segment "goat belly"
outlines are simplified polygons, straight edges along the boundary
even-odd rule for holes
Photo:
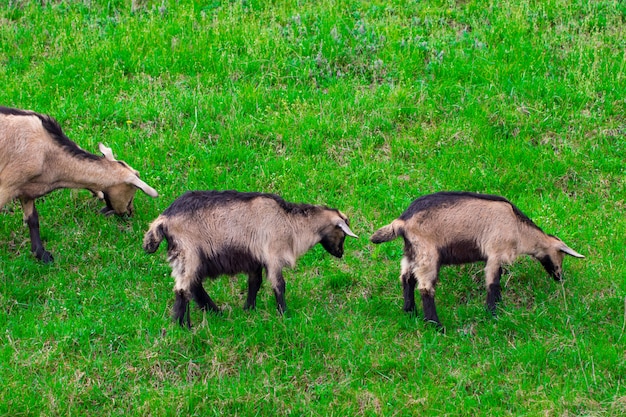
[[[201,262],[201,270],[198,274],[204,277],[216,278],[221,275],[234,275],[240,273],[244,273],[248,274],[257,271],[262,264],[252,256],[249,252],[236,247],[225,247],[209,255],[204,251],[200,252]]]
[[[479,261],[485,261],[486,259],[476,242],[471,240],[463,240],[450,243],[447,245],[438,248],[439,258],[440,264],[444,265],[451,264],[458,264],[471,263]]]

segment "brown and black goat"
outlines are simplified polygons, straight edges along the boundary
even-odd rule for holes
[[[144,238],[143,249],[149,253],[155,252],[164,238],[168,244],[168,258],[175,281],[174,291],[176,296],[172,317],[182,326],[187,315],[187,327],[191,326],[189,314],[189,300],[193,298],[202,310],[220,311],[202,286],[205,277],[216,278],[221,275],[248,274],[248,291],[244,309],[254,308],[262,280],[263,268],[274,292],[279,313],[283,313],[286,308],[284,296],[285,284],[282,271],[284,267],[294,267],[297,258],[319,242],[333,256],[341,258],[344,251],[344,242],[346,235],[356,237],[349,227],[348,218],[338,210],[316,205],[290,203],[273,194],[255,193],[245,193],[234,191],[190,191],[176,199],[151,225]]]
[[[423,196],[415,200],[401,216],[390,224],[379,229],[372,235],[371,240],[375,244],[390,241],[400,236],[404,239],[404,255],[401,262],[401,277],[404,299],[404,311],[415,312],[414,292],[416,284],[421,295],[425,319],[441,327],[435,306],[434,295],[440,267],[444,265],[470,263],[481,261],[486,262],[485,271],[487,294],[486,307],[495,314],[496,303],[501,300],[501,288],[500,281],[503,265],[513,263],[518,256],[525,254],[532,256],[540,262],[548,273],[557,281],[562,280],[562,262],[566,254],[580,259],[584,257],[555,236],[546,234],[515,206],[504,197],[464,192],[442,192]]]
[[[138,188],[151,197],[157,197],[157,192],[140,179],[137,172],[124,162],[115,160],[110,149],[100,143],[100,149],[104,157],[91,154],[80,148],[65,135],[56,120],[48,116],[33,112],[0,106],[0,208],[16,198],[21,202],[25,222],[29,228],[31,243],[31,249],[36,258],[44,262],[52,262],[53,256],[44,248],[40,235],[38,213],[35,207],[35,199],[61,188],[76,188],[87,189],[105,200],[107,206],[101,211],[106,214],[132,214],[134,194]]]

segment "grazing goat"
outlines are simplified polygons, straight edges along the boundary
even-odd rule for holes
[[[190,191],[176,199],[151,225],[144,238],[143,247],[147,253],[155,252],[164,238],[168,244],[168,258],[175,281],[174,289],[176,300],[173,309],[173,317],[182,327],[186,314],[187,326],[191,327],[189,312],[189,301],[192,297],[202,310],[220,311],[203,288],[202,282],[207,277],[214,279],[221,275],[248,274],[248,291],[244,309],[255,308],[256,297],[262,282],[262,269],[266,269],[266,274],[274,292],[279,313],[283,313],[286,308],[284,296],[285,286],[282,270],[285,266],[294,267],[297,258],[319,242],[331,255],[339,258],[343,256],[345,236],[357,237],[349,228],[349,219],[338,210],[321,206],[289,203],[277,195],[261,193],[246,193],[234,191]]]
[[[401,277],[404,299],[404,311],[415,312],[414,292],[416,284],[420,292],[426,321],[432,322],[441,327],[435,306],[434,295],[440,267],[444,265],[469,263],[486,261],[485,269],[487,293],[487,308],[495,314],[496,303],[501,300],[500,278],[503,264],[509,264],[522,254],[533,256],[557,282],[562,279],[562,262],[565,254],[580,258],[585,257],[573,250],[555,236],[547,235],[515,206],[503,197],[465,192],[441,192],[417,198],[401,216],[390,224],[379,229],[372,235],[371,240],[375,244],[390,241],[401,235],[404,240],[404,255],[401,262]]]
[[[138,178],[138,173],[124,162],[115,160],[110,149],[101,144],[100,149],[104,157],[96,156],[81,149],[64,134],[56,120],[48,116],[29,111],[14,109],[0,106],[0,208],[14,199],[19,199],[23,209],[24,220],[30,229],[31,249],[37,259],[47,263],[53,261],[52,255],[45,250],[40,236],[38,215],[34,200],[58,188],[86,188],[106,201],[106,207],[101,211],[106,214],[133,214],[133,197],[138,188],[152,197],[156,197],[158,192]]]

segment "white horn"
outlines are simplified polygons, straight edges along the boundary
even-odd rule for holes
[[[158,195],[157,191],[148,185],[143,181],[136,176],[132,175],[126,183],[131,184],[142,190],[144,193],[154,198],[159,196]]]
[[[585,258],[585,256],[575,251],[567,246],[568,245],[563,244],[559,249],[561,251],[571,256],[578,258]]]
[[[342,230],[347,235],[356,238],[358,238],[358,236],[353,233],[350,229],[348,225],[342,220],[337,224]]]

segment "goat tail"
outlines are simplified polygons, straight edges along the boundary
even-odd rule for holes
[[[395,239],[403,234],[404,220],[396,219],[391,223],[379,229],[371,236],[370,240],[375,244],[377,244],[390,241]]]
[[[165,228],[164,223],[166,219],[161,216],[159,216],[150,226],[144,237],[143,244],[143,248],[145,252],[150,253],[154,253],[158,248],[160,244],[166,236],[165,233]]]

